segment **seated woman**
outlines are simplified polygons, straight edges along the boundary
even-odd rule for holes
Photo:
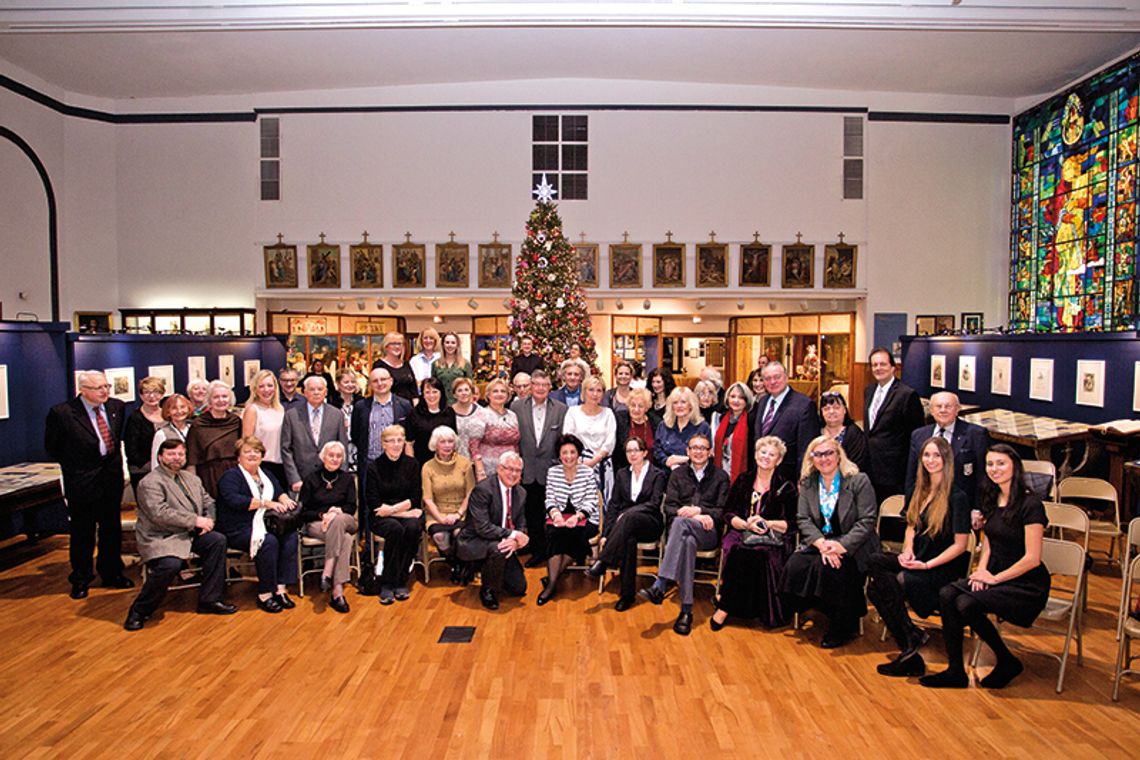
[[[724,510],[724,519],[728,529],[722,542],[723,564],[721,589],[716,611],[710,621],[712,630],[719,631],[728,617],[757,618],[767,627],[779,627],[787,624],[788,617],[779,594],[785,564],[794,547],[797,489],[795,484],[779,475],[776,470],[786,454],[786,445],[774,435],[757,439],[754,449],[754,467],[733,481]]]
[[[546,530],[548,575],[544,582],[545,587],[536,600],[539,606],[545,605],[555,594],[559,578],[563,571],[573,563],[582,564],[590,552],[590,539],[597,535],[600,517],[598,509],[598,486],[593,471],[579,461],[584,448],[582,443],[575,435],[563,434],[557,444],[560,462],[548,469],[545,506],[547,511]]]
[[[996,658],[995,668],[978,682],[983,688],[1003,688],[1022,672],[1023,665],[1006,646],[988,615],[993,614],[1015,625],[1029,627],[1047,604],[1051,581],[1050,574],[1041,561],[1044,531],[1047,521],[1042,500],[1024,486],[1022,459],[1013,448],[1005,444],[995,444],[986,455],[987,481],[983,484],[979,507],[985,520],[983,545],[977,569],[965,580],[956,581],[942,588],[939,597],[948,662],[946,671],[919,679],[923,686],[938,688],[965,688],[970,683],[963,664],[963,636],[965,624],[992,649]]]
[[[320,583],[321,590],[330,593],[329,607],[342,614],[350,610],[344,595],[344,584],[349,581],[353,542],[358,528],[356,476],[341,468],[346,455],[345,445],[337,441],[330,441],[321,448],[319,456],[323,466],[303,479],[300,493],[301,517],[306,535],[325,542],[325,560]]]
[[[871,556],[879,550],[879,543],[876,531],[877,503],[869,479],[848,460],[841,446],[827,436],[818,436],[808,445],[802,465],[796,524],[801,538],[801,548],[792,554],[786,565],[781,591],[790,610],[802,612],[814,607],[821,609],[829,618],[829,626],[821,642],[822,648],[836,648],[848,643],[857,635],[859,619],[866,613],[864,582]]]
[[[862,472],[866,472],[869,464],[868,441],[866,434],[849,416],[847,405],[843,395],[837,392],[827,392],[821,395],[819,410],[822,425],[821,432],[841,445],[848,459]]]
[[[753,404],[754,398],[750,390],[742,383],[737,382],[730,385],[725,394],[725,403],[726,411],[722,414],[717,414],[711,428],[714,435],[714,463],[729,475],[730,481],[734,483],[739,476],[752,468],[755,455],[754,451],[755,411]]]
[[[456,542],[466,515],[468,498],[476,483],[470,460],[457,453],[457,432],[451,428],[444,426],[435,428],[428,443],[429,448],[435,456],[423,465],[421,473],[423,506],[426,512],[429,536],[451,568],[451,583],[461,583],[461,565],[455,554]]]
[[[229,548],[249,553],[256,565],[258,580],[258,607],[267,613],[279,613],[284,609],[291,609],[296,606],[287,593],[286,585],[297,582],[298,533],[294,530],[281,537],[266,530],[264,519],[268,510],[278,513],[292,512],[297,506],[272,475],[260,467],[266,449],[258,438],[250,436],[241,438],[236,442],[237,466],[225,471],[218,482],[217,517],[216,530],[225,534]]]
[[[418,550],[424,528],[421,469],[419,463],[405,452],[405,431],[401,425],[390,425],[381,432],[382,453],[368,466],[364,507],[370,516],[371,530],[375,535],[384,539],[383,556],[383,568],[380,574],[380,603],[386,605],[409,599],[409,579],[412,563]]]
[[[664,525],[661,505],[667,477],[665,472],[648,462],[650,448],[642,438],[633,435],[625,444],[625,457],[629,465],[617,471],[610,503],[606,512],[603,547],[596,562],[586,571],[593,577],[601,577],[607,568],[619,568],[621,591],[614,609],[620,612],[629,609],[633,604],[636,588],[637,543],[658,541],[662,537]]]
[[[673,469],[688,462],[687,448],[689,440],[695,435],[702,435],[707,441],[712,439],[710,427],[701,417],[693,391],[683,386],[674,389],[669,395],[662,422],[658,425],[654,435],[653,452],[653,462],[661,468]]]
[[[940,588],[966,576],[970,556],[966,552],[970,530],[970,507],[967,497],[954,483],[954,462],[950,445],[941,437],[931,437],[922,444],[915,488],[906,512],[906,529],[902,554],[880,553],[872,556],[867,593],[899,647],[900,653],[892,662],[878,665],[879,674],[890,676],[922,676],[926,666],[918,651],[929,636],[911,623],[905,607],[908,601],[914,613],[924,618],[938,611]]]

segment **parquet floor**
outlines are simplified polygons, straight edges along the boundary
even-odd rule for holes
[[[529,570],[530,595],[491,614],[479,606],[476,589],[451,587],[445,577],[414,586],[411,600],[388,607],[349,591],[352,613],[338,616],[320,596],[301,598],[297,609],[273,617],[255,609],[252,584],[231,585],[227,597],[242,609],[228,619],[194,615],[195,590],[172,592],[159,616],[136,634],[120,629],[134,592],[93,589],[88,599],[77,603],[66,596],[66,538],[54,537],[32,545],[13,540],[0,546],[0,757],[231,758],[698,758],[707,752],[752,757],[945,757],[1134,758],[1140,743],[1140,682],[1125,685],[1120,703],[1110,702],[1118,571],[1099,561],[1092,585],[1083,668],[1072,660],[1063,695],[1054,694],[1057,663],[1042,654],[1025,653],[1027,672],[1005,691],[931,692],[912,681],[881,678],[873,670],[891,654],[891,644],[879,642],[879,624],[869,620],[864,638],[838,651],[819,649],[820,629],[769,631],[735,624],[713,634],[707,592],[697,600],[697,627],[688,639],[670,630],[678,607],[672,597],[660,608],[642,602],[626,613],[614,613],[612,586],[602,598],[583,576],[570,577],[560,597],[541,609],[533,601],[542,570]],[[476,626],[471,644],[436,644],[444,625]],[[1060,637],[1017,634],[1022,649],[1060,648]],[[944,660],[937,634],[924,653],[938,669]]]

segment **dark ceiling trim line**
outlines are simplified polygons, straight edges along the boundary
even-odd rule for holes
[[[0,136],[12,142],[29,158],[39,175],[44,188],[48,206],[49,246],[49,285],[51,312],[51,322],[59,322],[59,267],[58,244],[58,225],[56,199],[53,187],[45,165],[31,146],[17,134],[4,126],[0,126]]]
[[[551,111],[635,111],[658,112],[787,112],[810,113],[842,113],[865,114],[869,108],[856,106],[721,105],[705,104],[580,104],[504,104],[458,105],[302,107],[264,108],[254,109],[257,115],[351,113],[410,113],[522,111],[528,112]]]
[[[1002,114],[969,114],[961,113],[870,111],[868,115],[868,121],[895,122],[973,124],[986,125],[1007,125],[1011,123],[1011,116]]]

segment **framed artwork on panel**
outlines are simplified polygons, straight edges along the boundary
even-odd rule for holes
[[[165,395],[169,395],[180,391],[175,387],[174,370],[174,365],[166,364],[168,365],[154,365],[148,366],[147,372],[148,376],[163,379],[165,390]]]
[[[785,245],[782,250],[783,256],[783,270],[782,287],[789,289],[805,289],[814,287],[814,245],[797,244],[791,245]]]
[[[393,246],[393,270],[394,288],[421,288],[425,286],[425,277],[426,245],[410,243],[410,235],[407,235],[407,242]]]
[[[254,378],[261,369],[261,364],[260,360],[255,359],[253,360],[244,360],[243,365],[244,387],[251,387],[253,382]]]
[[[991,372],[991,393],[995,395],[1011,396],[1011,382],[1012,360],[1010,356],[995,356],[992,361]]]
[[[1033,358],[1030,361],[1030,377],[1029,398],[1035,400],[1053,402],[1053,359]]]
[[[965,392],[975,392],[976,388],[976,356],[959,356],[958,373],[958,390]]]
[[[188,380],[207,380],[206,373],[206,365],[204,356],[190,356],[187,358],[188,368]]]
[[[939,315],[935,317],[935,334],[942,335],[953,333],[955,329],[955,315]]]
[[[715,287],[722,288],[728,286],[728,264],[727,245],[713,242],[697,245],[697,270],[696,275],[697,287]]]
[[[324,244],[322,239],[322,243],[307,246],[308,258],[308,283],[310,288],[339,288],[341,283],[340,268],[340,246]]]
[[[685,287],[685,245],[671,242],[653,245],[653,287]]]
[[[1077,360],[1076,387],[1076,404],[1103,408],[1105,392],[1105,374],[1106,362],[1102,360]]]
[[[479,288],[511,288],[512,272],[512,253],[510,244],[496,242],[480,244],[478,248]]]
[[[266,287],[270,289],[283,288],[298,288],[297,259],[297,245],[285,245],[280,242],[282,236],[278,235],[280,241],[275,245],[263,247]]]
[[[946,359],[945,355],[940,355],[936,354],[931,356],[930,371],[930,383],[931,387],[943,389],[946,387],[945,382],[945,369]]]
[[[610,288],[641,288],[643,280],[642,275],[642,248],[640,244],[623,243],[610,245]]]
[[[573,246],[578,257],[579,271],[579,282],[582,287],[598,287],[598,245],[591,243],[580,243]]]
[[[234,359],[233,355],[228,354],[218,356],[218,379],[226,384],[232,389],[235,385],[235,380]]]
[[[823,288],[848,289],[856,287],[857,261],[857,246],[838,244],[825,246]]]
[[[442,288],[466,288],[470,286],[469,267],[469,245],[450,242],[436,245],[436,286]]]
[[[383,246],[370,244],[365,232],[363,242],[349,247],[350,256],[351,288],[380,288],[384,287],[383,264]]]
[[[963,331],[967,334],[979,334],[983,332],[984,326],[984,314],[980,313],[961,313],[961,326]]]
[[[107,333],[111,332],[112,320],[112,313],[108,312],[82,312],[78,311],[74,313],[75,328],[76,332],[85,333]]]
[[[932,315],[918,315],[916,317],[914,334],[917,336],[925,336],[935,334],[935,317]]]
[[[111,396],[125,403],[130,403],[136,400],[134,371],[133,367],[122,367],[120,368],[109,368],[104,370],[107,381],[111,386]]]
[[[741,256],[740,285],[751,287],[765,287],[770,286],[771,260],[771,246],[756,242],[740,245]]]

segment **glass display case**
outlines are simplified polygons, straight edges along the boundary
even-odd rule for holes
[[[636,362],[641,365],[643,377],[651,370],[660,366],[661,340],[661,319],[657,317],[646,317],[615,315],[612,322],[613,342],[613,358],[611,368],[621,361]],[[608,379],[607,387],[612,387],[613,380],[612,376]]]
[[[853,313],[817,313],[762,317],[737,317],[730,321],[730,344],[732,352],[730,382],[737,380],[745,382],[763,354],[770,361],[780,361],[788,370],[790,386],[817,401],[821,391],[835,389],[847,396],[854,365],[853,358],[855,317]]]
[[[373,361],[381,355],[382,342],[385,334],[392,331],[404,333],[406,323],[402,317],[356,316],[327,315],[323,314],[275,313],[268,314],[271,334],[286,336],[287,363],[303,373],[315,358],[321,358],[328,372],[333,373],[342,366],[350,366],[359,374],[367,376]]]
[[[508,376],[512,357],[510,347],[510,329],[508,325],[508,316],[499,316],[477,317],[473,319],[472,352],[470,357],[475,378],[481,385],[497,377],[509,380]]]
[[[157,334],[243,335],[256,334],[256,313],[254,309],[240,308],[182,308],[178,309],[120,309],[124,331],[130,333]]]

